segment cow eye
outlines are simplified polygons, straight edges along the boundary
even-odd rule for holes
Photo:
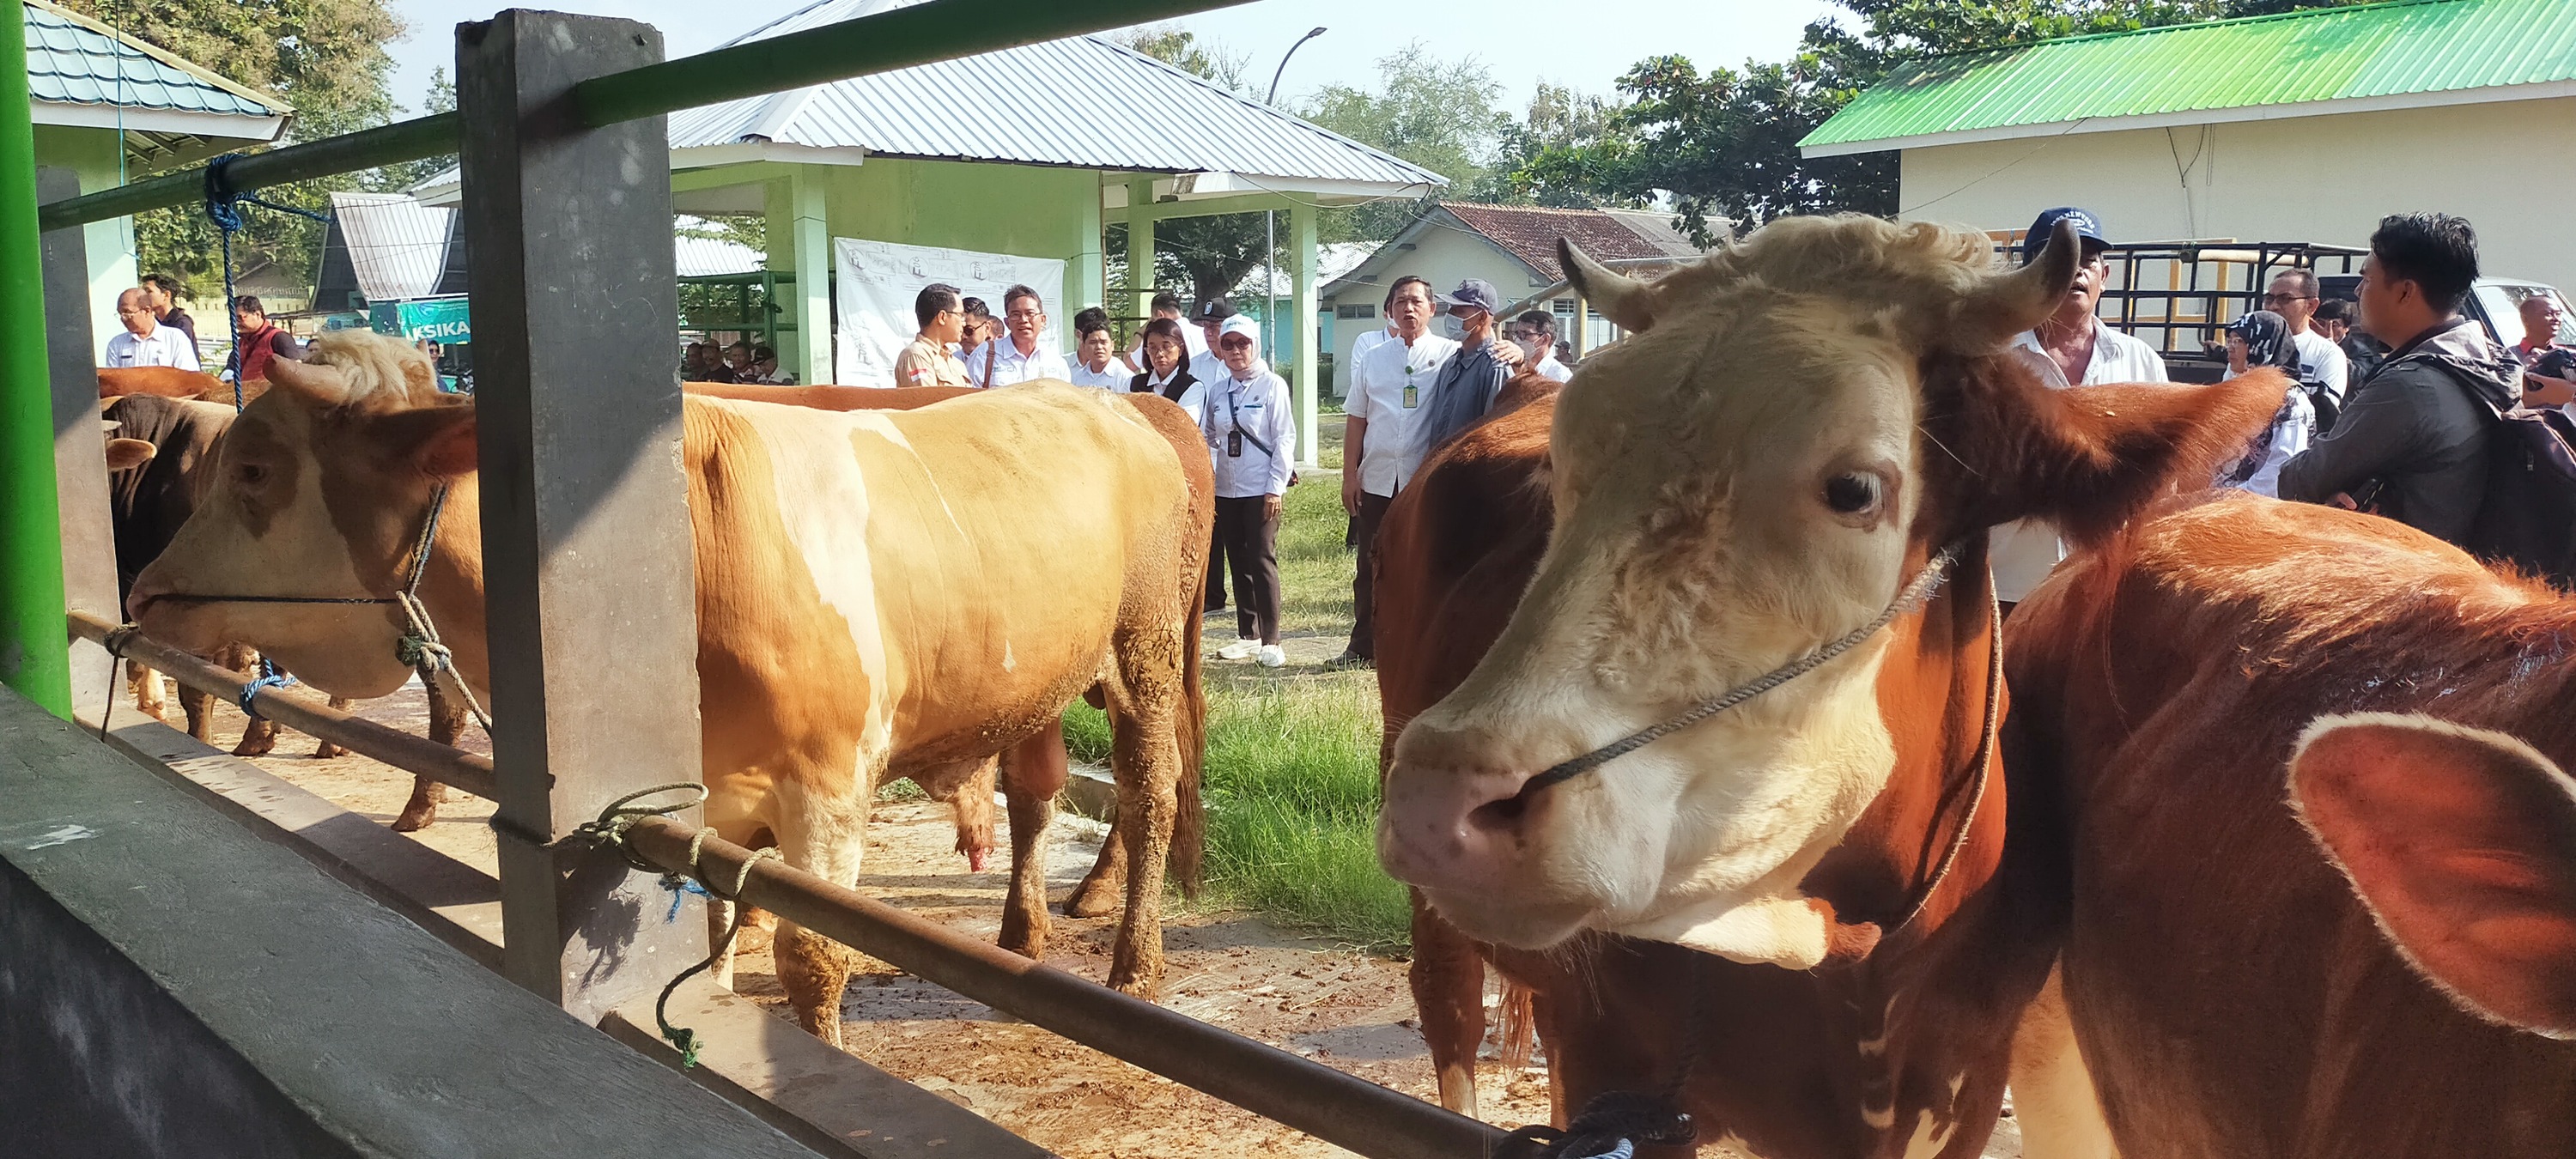
[[[1880,483],[1875,475],[1857,472],[1846,472],[1833,477],[1825,484],[1824,496],[1827,505],[1837,512],[1846,515],[1859,515],[1871,512],[1880,503]]]
[[[237,465],[236,470],[237,481],[242,485],[255,487],[266,481],[269,472],[263,465],[245,462]]]

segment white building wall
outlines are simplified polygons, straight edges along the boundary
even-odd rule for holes
[[[2483,269],[2489,274],[2576,287],[2576,216],[2564,191],[2576,185],[2576,97],[2112,132],[2069,132],[2050,137],[1908,149],[1903,152],[1900,216],[1993,230],[2025,228],[2042,208],[2079,204],[2098,214],[2116,242],[2226,237],[2244,241],[2306,241],[2360,246],[2386,214],[2430,209],[2466,217],[2479,233]]]

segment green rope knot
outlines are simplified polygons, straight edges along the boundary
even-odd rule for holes
[[[681,1052],[682,1069],[693,1068],[697,1063],[697,1053],[704,1040],[691,1028],[674,1026],[667,1018],[667,1006],[676,989],[689,978],[710,969],[728,953],[745,919],[748,908],[738,900],[748,880],[752,867],[764,859],[783,859],[776,847],[764,847],[751,851],[740,865],[730,892],[716,893],[712,881],[705,881],[698,861],[703,844],[714,831],[702,828],[692,838],[689,854],[689,869],[704,885],[712,904],[719,900],[732,904],[733,912],[725,934],[712,948],[708,958],[677,975],[666,985],[657,999],[655,1015],[660,1035]],[[668,877],[680,878],[676,872]]]

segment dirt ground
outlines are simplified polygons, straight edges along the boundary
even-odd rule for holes
[[[866,1061],[942,1095],[1070,1159],[1121,1159],[1149,1156],[1342,1156],[1347,1152],[1046,1032],[868,959],[843,1001],[850,1050]],[[1415,1026],[1402,963],[1274,927],[1251,915],[1173,908],[1166,929],[1169,974],[1162,1005],[1421,1098],[1435,1094],[1429,1057]],[[946,807],[922,801],[884,801],[874,811],[861,889],[978,938],[996,937],[1008,856],[996,855],[987,873],[972,873],[953,848],[953,828]],[[391,821],[409,795],[411,777],[364,757],[314,760],[312,738],[289,731],[273,753],[255,764],[379,823]],[[1544,1065],[1506,1074],[1490,1041],[1479,1069],[1484,1118],[1508,1127],[1545,1119],[1549,1111]],[[488,873],[497,864],[490,803],[457,792],[418,839]],[[1048,963],[1095,980],[1105,978],[1115,920],[1057,918]],[[1047,874],[1059,901],[1092,862],[1103,826],[1061,811],[1051,832]],[[753,937],[737,959],[736,989],[788,1018],[765,939]],[[425,733],[426,707],[416,684],[391,697],[358,706],[363,716],[394,727]],[[245,720],[228,704],[218,707],[217,743],[228,750]],[[2019,1159],[2018,1132],[2007,1118],[1986,1159]],[[489,740],[471,727],[462,747],[489,754]]]

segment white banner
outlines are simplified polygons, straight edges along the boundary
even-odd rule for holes
[[[834,238],[838,286],[835,380],[839,385],[892,387],[894,360],[919,331],[913,304],[921,289],[934,282],[958,286],[961,296],[981,298],[997,318],[1004,312],[1003,292],[1016,283],[1038,290],[1048,309],[1048,325],[1038,338],[1042,349],[1060,350],[1056,298],[1064,285],[1066,261],[847,238]]]

